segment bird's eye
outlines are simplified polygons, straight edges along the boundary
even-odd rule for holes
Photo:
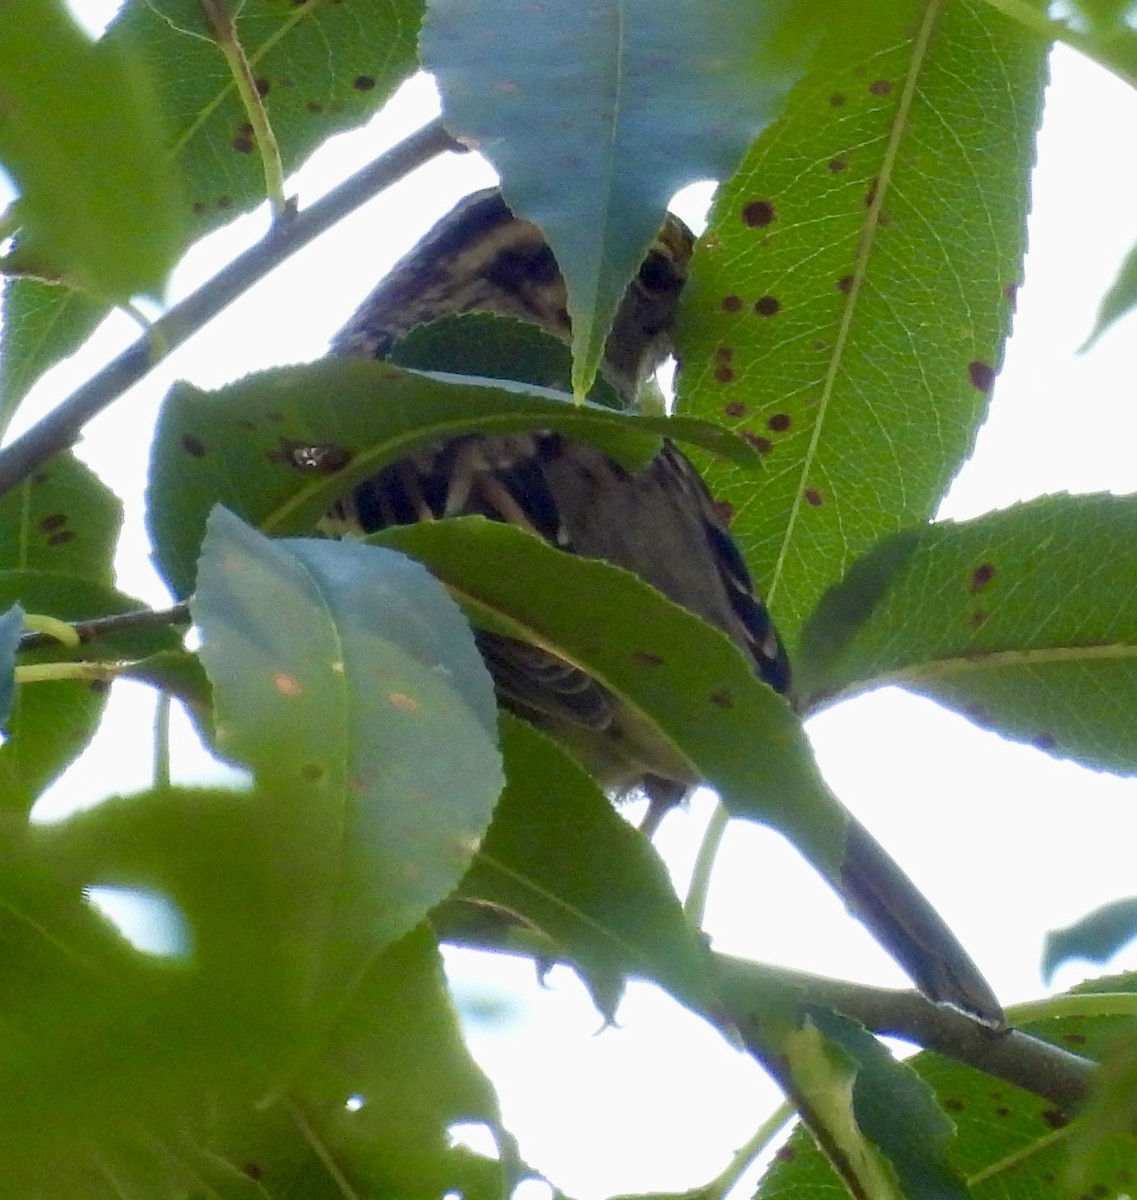
[[[658,249],[652,248],[640,268],[638,277],[642,286],[651,293],[667,295],[677,294],[682,288],[686,278],[676,267],[670,257]]]

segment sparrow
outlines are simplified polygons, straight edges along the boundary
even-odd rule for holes
[[[325,518],[326,532],[366,534],[394,525],[474,514],[520,527],[566,553],[604,560],[627,569],[734,639],[764,682],[793,702],[791,661],[719,508],[692,462],[669,440],[639,472],[630,472],[595,446],[546,430],[500,435],[465,434],[416,450],[355,487]],[[533,324],[567,343],[571,336],[566,287],[552,251],[538,226],[514,216],[496,187],[466,197],[387,274],[332,341],[332,354],[385,360],[411,331],[459,313],[483,312]],[[626,712],[615,697],[578,667],[541,648],[494,633],[475,633],[502,706],[561,740],[611,795],[642,792],[650,799],[648,829],[697,784],[688,764]],[[891,952],[930,999],[957,1007],[992,1026],[1002,1024],[1002,1012],[989,986],[941,918],[867,831],[851,817],[841,877],[834,881],[846,902]],[[672,333],[695,238],[679,219],[670,215],[627,288],[605,346],[600,372],[621,407],[631,409],[672,349]],[[559,380],[526,377],[523,382],[555,385]]]

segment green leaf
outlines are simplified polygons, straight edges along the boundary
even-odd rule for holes
[[[279,4],[271,0],[246,0],[232,6],[239,36],[271,124],[286,174],[292,173],[328,136],[365,123],[416,68],[415,39],[421,16],[422,0],[344,0],[338,3]],[[189,242],[258,205],[266,196],[260,160],[248,134],[248,120],[222,55],[207,34],[205,20],[197,0],[127,0],[101,42],[107,56],[139,57],[150,66],[157,94],[143,111],[163,114],[167,127],[152,160],[168,172],[179,171],[183,183],[177,213],[181,226],[175,252],[184,252]],[[42,290],[25,299],[28,281],[19,281],[7,296],[0,414],[11,406],[40,373],[71,350],[81,334],[94,327],[107,309],[79,300],[65,288]],[[87,103],[82,88],[70,92],[77,104]],[[34,310],[33,321],[20,320],[23,310]],[[67,184],[57,195],[71,197]],[[38,0],[22,0],[34,8]],[[53,71],[58,60],[48,57]]]
[[[695,1011],[717,1014],[718,1004],[710,979],[710,964],[702,937],[687,921],[663,865],[648,841],[621,818],[581,767],[556,744],[523,721],[502,714],[503,748],[508,782],[480,850],[458,890],[457,898],[499,907],[550,938],[555,952],[575,962],[605,1018],[612,1021],[626,975],[653,980]]]
[[[734,435],[707,423],[693,425],[664,418],[637,418],[570,403],[564,394],[507,382],[424,375],[386,363],[330,359],[312,364],[263,372],[210,394],[181,383],[169,393],[160,411],[151,458],[148,523],[159,563],[174,593],[185,596],[192,588],[197,553],[210,507],[219,501],[249,522],[276,533],[309,533],[339,497],[392,461],[421,446],[466,432],[503,433],[545,427],[594,441],[627,466],[641,464],[657,451],[659,434],[665,431],[733,456],[750,453]]]
[[[285,1093],[270,1103],[213,1113],[194,1128],[194,1138],[184,1139],[199,1179],[207,1179],[220,1196],[234,1194],[234,1181],[253,1172],[263,1193],[343,1198],[342,1180],[350,1180],[355,1195],[506,1194],[516,1179],[506,1179],[509,1164],[479,1159],[450,1144],[449,1127],[457,1122],[480,1122],[496,1128],[499,1118],[492,1090],[463,1045],[433,939],[420,928],[386,949],[368,968],[327,1036],[305,1062]]]
[[[286,174],[295,170],[313,150],[334,133],[363,124],[415,68],[414,41],[421,15],[421,0],[349,0],[345,2],[282,5],[271,0],[248,0],[231,6],[239,38],[279,148]],[[209,37],[203,13],[194,0],[128,0],[103,39],[114,45],[135,45],[156,68],[161,103],[170,120],[170,148],[183,173],[193,236],[200,236],[264,200],[265,188],[260,161],[248,131],[247,118],[222,55]]]
[[[1105,962],[1137,936],[1137,897],[1115,901],[1099,907],[1068,927],[1051,931],[1046,935],[1041,968],[1044,981],[1049,984],[1057,968],[1065,962],[1077,958],[1099,963]]]
[[[389,356],[390,361],[403,367],[527,383],[564,392],[571,392],[572,361],[570,349],[563,341],[531,323],[486,312],[471,312],[453,315],[416,327],[396,342]],[[606,381],[599,376],[588,398],[593,402],[618,411],[626,407]]]
[[[24,613],[20,605],[13,605],[0,616],[0,730],[6,740],[8,733],[8,722],[14,695],[14,680],[13,676],[16,652],[23,630]]]
[[[783,636],[792,642],[825,588],[885,533],[929,517],[972,445],[1010,327],[1013,288],[1021,277],[1034,131],[1039,120],[1046,43],[983,4],[888,2],[857,7],[858,23],[827,44],[792,95],[785,115],[758,140],[734,179],[720,191],[707,235],[696,251],[678,330],[680,408],[730,424],[762,451],[768,470],[759,486],[723,465],[707,472],[712,490],[734,510],[733,532],[747,555]]]
[[[0,76],[3,80],[3,120],[0,124],[0,157],[19,187],[20,242],[12,257],[23,268],[53,279],[59,272],[75,286],[111,302],[123,302],[139,292],[158,293],[183,244],[182,211],[175,177],[167,162],[158,106],[138,48],[127,42],[90,42],[73,22],[64,5],[43,0],[10,0],[5,13],[6,36],[0,44]]]
[[[113,556],[122,521],[122,503],[100,479],[68,451],[54,456],[31,477],[0,497],[0,569],[15,570],[31,569],[84,577],[109,589],[114,580]]]
[[[1063,1039],[1080,1053],[1098,1060],[1101,1064],[1093,1082],[1093,1089],[1070,1133],[1070,1161],[1063,1175],[1070,1194],[1091,1194],[1109,1189],[1105,1182],[1130,1178],[1137,1167],[1137,1142],[1132,1121],[1133,1097],[1137,1088],[1137,1022],[1132,993],[1137,990],[1137,976],[1131,974],[1088,981],[1062,999],[1068,1002],[1086,1001],[1086,1017],[1050,1023],[1061,1028]],[[1110,1004],[1110,994],[1128,1004]],[[1094,1006],[1095,995],[1102,993],[1100,1009]]]
[[[1093,330],[1081,348],[1083,353],[1091,348],[1108,328],[1137,305],[1137,245],[1129,253],[1121,266],[1115,279],[1101,302]]]
[[[202,636],[201,658],[213,686],[218,747],[289,798],[297,824],[310,829],[312,872],[323,881],[324,897],[309,916],[322,952],[313,958],[313,989],[333,994],[365,968],[374,952],[406,933],[456,885],[487,826],[502,783],[492,685],[459,609],[422,567],[392,552],[361,544],[295,540],[270,542],[219,507],[210,518],[192,611]]]
[[[1071,1196],[1122,1194],[1137,1164],[1137,1141],[1130,1130],[1132,1080],[1115,1092],[1102,1093],[1100,1109],[1091,1100],[1089,1112],[1078,1120],[1051,1101],[935,1053],[921,1052],[903,1064],[929,1087],[956,1130],[946,1150],[949,1169],[966,1181],[974,1200],[1059,1200]],[[1108,1061],[1117,1037],[1134,1029],[1132,996],[1124,996],[1125,1005],[1111,1004],[1111,997],[1091,993],[1132,993],[1135,979],[1099,979],[1066,995],[1030,1004],[1031,1018],[1011,1010],[1017,1028],[1078,1055]],[[763,1178],[755,1195],[761,1200],[838,1194],[839,1181],[807,1132],[799,1126]],[[878,1091],[878,1082],[865,1079],[866,1095],[859,1099],[858,1122],[867,1105],[883,1108],[883,1125],[892,1136],[905,1137],[909,1101]],[[904,1194],[921,1197],[937,1193],[912,1185]],[[1074,1174],[1080,1159],[1084,1165],[1080,1177]],[[1079,999],[1084,1015],[1069,1015],[1077,1010]],[[898,1109],[905,1113],[905,1121],[895,1119]],[[1040,1087],[1054,1081],[1040,1076]]]
[[[841,1048],[856,1065],[852,1091],[852,1112],[861,1133],[886,1159],[897,1178],[904,1196],[918,1196],[923,1200],[967,1200],[970,1194],[948,1156],[955,1129],[935,1100],[932,1089],[859,1024],[838,1012],[811,1006],[808,1018],[824,1037]],[[897,1113],[903,1113],[903,1121],[897,1121]]]
[[[503,192],[512,209],[544,230],[566,280],[573,328],[574,384],[579,395],[588,393],[613,317],[626,286],[660,228],[669,198],[686,183],[728,175],[752,138],[777,115],[815,37],[816,19],[828,5],[774,0],[758,5],[742,0],[686,0],[661,6],[648,0],[609,0],[584,8],[574,5],[501,5],[489,1],[430,0],[421,40],[423,63],[438,77],[448,129],[476,141],[503,177]]]
[[[0,1084],[12,1098],[0,1132],[0,1196],[118,1198],[133,1196],[245,1196],[259,1178],[264,1193],[343,1198],[343,1180],[352,1179],[358,1194],[440,1195],[454,1188],[480,1199],[510,1190],[512,1161],[488,1162],[450,1148],[446,1130],[457,1120],[498,1124],[494,1095],[461,1044],[432,939],[421,930],[367,960],[333,1020],[311,1006],[303,966],[310,935],[310,912],[327,898],[309,830],[279,794],[167,789],[109,803],[64,823],[5,839],[0,932],[4,942],[5,1021],[0,1036]],[[88,901],[92,887],[115,888],[161,901],[181,926],[182,943],[164,959],[138,953],[117,936]]]
[[[725,635],[670,601],[634,575],[603,562],[568,555],[511,526],[472,517],[388,528],[373,536],[374,542],[397,547],[427,563],[480,625],[546,647],[584,669],[632,709],[643,727],[628,735],[643,738],[629,753],[676,752],[690,763],[693,776],[711,782],[734,814],[770,823],[788,834],[823,872],[832,872],[840,858],[846,817],[821,780],[801,726],[784,699],[756,678],[749,662]],[[589,611],[604,613],[604,637],[598,637],[580,604],[586,596]],[[751,752],[756,741],[764,747],[761,756]],[[587,744],[573,747],[586,756]]]
[[[73,680],[28,683],[19,688],[7,725],[8,739],[0,749],[0,813],[25,815],[42,790],[74,760],[93,736],[106,701],[106,686]],[[0,575],[0,608],[19,602],[26,611],[72,621],[129,612],[141,608],[139,602],[95,581],[54,572],[31,570],[1,570]],[[142,657],[179,646],[180,636],[169,628],[123,631],[77,649],[59,647],[20,654],[20,665],[90,659],[101,661]],[[91,780],[91,800],[102,797],[97,780]]]
[[[106,315],[107,305],[69,289],[28,278],[6,280],[3,289],[3,325],[0,329],[0,433],[5,431],[27,392],[46,369],[76,350]]]
[[[826,1036],[809,1016],[799,1028],[787,1034],[781,1048],[792,1092],[814,1139],[821,1145],[852,1195],[870,1197],[874,1200],[906,1200],[892,1166],[865,1135],[858,1122],[855,1110],[854,1092],[859,1079],[859,1063],[844,1046]]]
[[[270,797],[219,792],[168,790],[102,805],[61,825],[35,828],[6,842],[2,913],[5,1013],[0,1060],[0,1088],[21,1101],[7,1105],[0,1140],[4,1167],[0,1196],[107,1195],[105,1174],[122,1146],[161,1162],[165,1190],[180,1171],[174,1149],[190,1115],[210,1102],[251,1104],[288,1073],[310,1035],[296,983],[294,936],[311,894],[301,845],[287,839],[289,822]],[[161,898],[181,920],[186,939],[173,958],[155,958],[128,947],[88,902],[88,886],[128,888]]]
[[[1137,694],[1137,604],[1132,583],[1137,572],[1137,499],[1110,495],[1049,496],[966,522],[936,524],[890,537],[853,566],[846,579],[826,596],[803,633],[798,676],[809,709],[838,695],[890,683],[900,684],[960,711],[981,726],[1090,766],[1122,772],[1137,771],[1137,752],[1131,717]]]

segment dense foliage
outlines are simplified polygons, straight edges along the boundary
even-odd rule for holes
[[[150,326],[136,344],[0,453],[0,566],[2,894],[0,1195],[50,1197],[504,1195],[528,1172],[463,1041],[439,959],[441,941],[574,964],[606,1018],[630,977],[652,980],[758,1057],[804,1118],[761,1184],[760,1194],[957,1197],[1123,1194],[1137,1171],[1134,980],[1117,978],[1033,1006],[1008,1034],[916,997],[774,970],[711,953],[653,849],[560,746],[498,710],[469,623],[529,636],[588,669],[660,731],[741,816],[781,828],[823,871],[843,853],[842,811],[818,772],[800,719],[844,697],[897,682],[1041,752],[1134,774],[1137,512],[1129,496],[1053,496],[963,523],[931,521],[985,416],[1021,276],[1031,168],[1050,44],[1058,37],[1137,82],[1137,41],[1110,0],[1084,0],[1061,25],[1022,0],[677,0],[525,5],[483,0],[251,0],[127,0],[102,38],[88,41],[60,3],[11,0],[0,40],[0,159],[20,192],[7,214],[0,421],[6,427],[37,377],[76,348],[113,307],[156,294],[191,241],[268,199],[275,219],[264,241]],[[488,154],[512,207],[545,230],[569,285],[575,393],[589,394],[615,307],[679,187],[710,176],[722,182],[681,303],[676,421],[599,411],[529,388],[421,374],[391,363],[327,361],[252,375],[212,394],[179,384],[164,399],[150,451],[147,523],[175,607],[154,611],[116,590],[112,562],[121,513],[112,492],[69,451],[86,423],[285,255],[432,156],[473,145]],[[564,556],[512,528],[466,520],[403,528],[357,544],[314,538],[314,524],[344,490],[416,444],[477,429],[562,428],[635,462],[668,430],[698,459],[792,651],[800,713],[755,679],[728,640],[624,572]],[[157,753],[154,785],[49,828],[27,822],[33,803],[94,736],[110,680],[138,678],[189,709],[205,743],[248,771],[244,791],[171,785],[157,732],[141,728],[129,754]],[[324,140],[371,117],[420,66],[437,75],[446,125],[430,125],[324,199],[297,209],[283,181]],[[141,954],[89,904],[95,886],[136,889],[164,906],[179,936],[165,955]],[[1104,954],[1134,931],[1133,904],[1120,904],[1054,944],[1052,956]],[[450,1141],[451,1127],[472,1121],[493,1128],[500,1154],[488,1159]],[[895,1032],[927,1049],[900,1065],[877,1038]],[[1132,306],[1131,267],[1104,305],[1105,321]]]

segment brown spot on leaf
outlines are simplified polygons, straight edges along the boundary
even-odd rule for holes
[[[1013,312],[1017,307],[1017,295],[1019,283],[1009,283],[1004,289],[1004,297],[1009,303]]]
[[[865,207],[872,207],[876,199],[879,180],[874,178],[870,185],[865,197]]]
[[[971,627],[977,629],[981,627],[986,623],[989,614],[984,610],[980,609],[976,609],[969,615],[968,622]]]
[[[640,649],[633,651],[631,657],[638,664],[653,667],[657,667],[663,665],[665,660],[659,655],[653,652]]]
[[[1085,1045],[1087,1041],[1086,1035],[1079,1033],[1072,1033],[1068,1034],[1063,1034],[1061,1039],[1070,1045]]]
[[[53,547],[65,544],[75,539],[77,535],[74,531],[68,530],[61,530],[48,537],[47,541],[48,545]]]
[[[282,695],[289,698],[296,698],[303,693],[303,686],[296,677],[282,672],[272,674],[272,686]]]
[[[724,364],[720,364],[714,371],[714,378],[721,383],[729,383],[734,381],[735,377],[735,373],[732,368]]]
[[[727,710],[732,709],[734,704],[733,697],[730,691],[724,689],[712,693],[709,698],[712,705],[721,709]]]
[[[314,100],[310,100],[305,103],[305,108],[307,112],[313,115],[318,115],[323,113],[325,106],[322,101]]]
[[[846,160],[839,157],[835,157],[828,162],[828,170],[833,173],[839,173],[845,171],[848,165]]]
[[[868,85],[868,92],[873,95],[882,96],[890,94],[892,87],[891,81],[882,79],[874,81]]]
[[[376,82],[375,78],[368,75],[361,74],[354,79],[352,85],[354,89],[361,91],[366,91],[373,90],[376,86]]]
[[[997,1116],[1006,1117],[1011,1114],[1011,1109],[1005,1105],[1001,1105],[994,1108],[994,1111]]]
[[[739,401],[733,401],[724,406],[724,412],[728,417],[735,418],[740,418],[746,415],[747,411],[747,405]]]
[[[56,513],[43,517],[39,523],[39,527],[44,533],[49,533],[59,529],[67,522],[67,516],[62,513]]]
[[[776,297],[769,295],[765,295],[756,300],[754,306],[754,310],[758,315],[766,317],[772,316],[778,313],[781,307],[780,301]]]
[[[299,773],[302,780],[308,783],[313,784],[320,781],[324,777],[325,771],[319,764],[313,763],[308,763],[301,766]]]
[[[207,452],[206,444],[200,439],[194,435],[190,434],[185,434],[181,440],[181,444],[184,450],[193,457],[200,458],[205,456]]]
[[[713,506],[715,511],[724,525],[729,526],[733,521],[735,514],[734,506],[729,501],[719,500],[713,500]]]
[[[948,1096],[943,1101],[943,1106],[947,1111],[956,1112],[960,1112],[964,1110],[965,1106],[963,1100],[957,1097]]]
[[[233,198],[227,194],[223,194],[217,198],[217,207],[223,210],[230,209],[233,205]]]
[[[1041,751],[1048,752],[1054,750],[1057,744],[1057,740],[1054,734],[1047,731],[1042,731],[1035,735],[1031,742],[1033,746]]]
[[[972,571],[970,590],[974,594],[985,588],[992,578],[995,572],[995,566],[989,562],[983,562]]]
[[[762,436],[746,431],[742,431],[741,436],[760,454],[767,454],[772,450],[773,444],[770,440]]]
[[[829,102],[832,107],[842,107],[846,103],[846,99],[844,95],[840,93],[835,93],[830,96]]]
[[[729,362],[733,357],[734,351],[732,347],[726,346],[719,346],[714,352],[714,356],[721,361]]]
[[[854,276],[850,274],[844,276],[837,280],[836,285],[838,291],[847,294],[851,292],[854,284]]]
[[[796,1157],[796,1152],[794,1148],[788,1145],[783,1145],[775,1152],[775,1160],[782,1162],[789,1163],[794,1161]]]
[[[388,701],[392,706],[405,713],[414,713],[418,711],[420,707],[419,702],[412,697],[404,693],[398,692],[390,692],[387,697]]]
[[[991,365],[981,361],[973,361],[968,364],[968,374],[971,384],[977,389],[985,393],[990,391],[994,381],[995,375],[994,369]]]
[[[806,488],[803,493],[803,497],[810,506],[815,507],[821,507],[824,503],[822,494],[816,488]]]
[[[232,141],[231,145],[236,152],[246,154],[252,153],[254,146],[254,139],[250,136],[242,134],[238,134]]]
[[[1065,1127],[1069,1122],[1069,1118],[1059,1110],[1055,1108],[1048,1108],[1039,1113],[1042,1120],[1050,1129],[1059,1129]]]
[[[202,215],[207,211],[207,207],[205,203],[201,201],[194,201],[191,205],[191,210],[194,215]]]
[[[783,432],[789,429],[791,424],[791,419],[789,415],[785,413],[775,413],[770,416],[766,422],[767,427],[772,431],[778,433]]]
[[[760,228],[770,225],[776,218],[774,206],[769,200],[755,200],[747,203],[742,209],[741,214],[743,222],[749,227]]]
[[[271,82],[264,78],[258,78],[254,80],[254,85],[258,95],[262,98],[268,94],[271,88]]]
[[[736,312],[741,310],[742,306],[742,300],[738,295],[732,294],[728,294],[721,299],[721,310],[728,312]]]
[[[262,1169],[259,1164],[250,1161],[243,1164],[241,1169],[243,1174],[251,1180],[258,1181],[262,1178]]]

